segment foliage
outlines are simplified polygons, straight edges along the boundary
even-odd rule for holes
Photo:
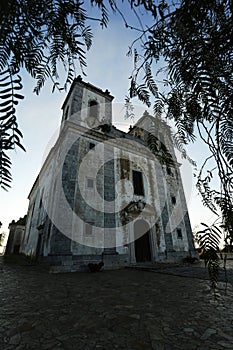
[[[226,239],[233,240],[233,222],[232,218],[233,208],[233,143],[232,94],[233,90],[232,67],[233,5],[231,0],[179,0],[175,2],[166,0],[148,1],[142,0],[136,1],[130,1],[132,11],[143,10],[150,14],[153,24],[149,27],[139,19],[138,29],[130,25],[123,16],[126,27],[135,30],[140,33],[130,46],[128,54],[133,57],[134,68],[130,78],[129,94],[126,98],[127,105],[130,106],[130,100],[135,97],[149,106],[153,102],[155,115],[160,118],[165,115],[167,119],[172,119],[178,129],[173,141],[184,157],[188,158],[184,146],[196,140],[196,134],[207,146],[211,155],[204,161],[198,176],[197,186],[205,205],[222,220],[222,229],[224,228]],[[201,243],[205,250],[205,257],[211,277],[216,276],[218,271],[216,233],[220,234],[219,229],[213,225],[204,229]],[[158,78],[159,70],[155,66],[164,61],[163,73],[165,74],[164,85],[166,89],[165,94],[158,91]],[[212,184],[217,177],[219,183],[214,188]],[[115,1],[109,1],[115,5],[115,11],[119,11]],[[156,139],[153,143],[156,149]]]
[[[11,163],[9,156],[5,152],[12,149],[14,149],[16,145],[24,150],[24,149],[20,142],[22,135],[19,129],[16,120],[15,110],[15,106],[18,104],[18,100],[23,99],[23,96],[16,92],[22,88],[21,77],[17,74],[18,70],[13,72],[10,68],[0,73],[0,99],[4,101],[0,103],[0,165],[0,182],[1,186],[5,189],[9,186],[9,182],[11,179],[10,169]]]
[[[8,152],[16,147],[24,149],[21,142],[22,135],[18,127],[16,119],[16,106],[23,97],[19,92],[22,88],[22,70],[26,70],[36,82],[34,92],[38,94],[48,78],[53,81],[53,90],[65,88],[71,83],[76,74],[75,69],[77,60],[83,73],[86,63],[86,51],[91,47],[92,41],[91,27],[87,22],[93,20],[88,15],[81,1],[71,0],[0,0],[0,16],[1,20],[0,27],[0,186],[5,189],[10,188],[11,175],[10,171],[11,163]],[[102,1],[90,1],[98,6],[100,18],[93,18],[103,26],[107,26],[107,11]],[[62,68],[66,73],[65,85],[60,87],[59,72]]]
[[[162,165],[164,165],[168,167],[171,166],[175,166],[175,165],[172,154],[170,152],[164,143],[164,142],[161,141],[159,137],[155,136],[156,135],[155,130],[155,126],[152,126],[148,132],[147,139],[147,143],[149,148],[154,155],[156,155],[156,157]]]
[[[230,236],[233,237],[232,220],[229,220],[233,208],[232,195],[233,190],[232,183],[233,149],[232,94],[233,90],[232,69],[232,2],[223,0],[209,1],[193,0],[189,1],[177,1],[176,4],[166,1],[151,2],[147,1],[131,2],[132,8],[142,6],[151,13],[154,23],[150,28],[144,27],[140,36],[133,43],[130,49],[136,63],[131,78],[129,93],[130,98],[136,96],[149,106],[148,92],[154,97],[154,110],[160,118],[164,112],[167,118],[174,120],[178,131],[174,138],[176,144],[186,157],[183,145],[195,140],[195,131],[209,148],[211,155],[204,163],[199,174],[197,186],[202,196],[204,204],[218,215],[220,210]],[[158,88],[152,73],[152,69],[162,58],[165,62],[165,67],[167,91],[165,95],[158,92]],[[211,182],[216,172],[221,184],[218,190],[211,188]],[[207,162],[213,159],[217,168],[206,170]],[[139,58],[138,43],[143,47],[141,63]],[[142,72],[142,84],[139,76]]]
[[[233,143],[232,94],[233,90],[232,67],[232,43],[233,25],[232,18],[233,6],[231,0],[179,0],[175,2],[162,0],[152,1],[142,0],[138,1],[130,0],[131,11],[137,16],[137,11],[144,11],[151,16],[152,25],[148,28],[147,24],[138,19],[138,27],[132,26],[128,23],[120,10],[116,1],[108,1],[114,11],[119,13],[127,27],[139,34],[129,48],[128,54],[132,56],[134,68],[130,77],[130,83],[129,94],[126,98],[126,105],[129,109],[128,116],[132,116],[132,110],[131,99],[136,97],[148,106],[153,102],[153,108],[156,115],[161,118],[165,115],[169,119],[174,120],[177,128],[177,133],[173,135],[174,143],[181,152],[183,156],[195,164],[187,155],[184,146],[196,140],[196,135],[206,144],[210,152],[210,157],[206,159],[200,169],[198,177],[197,186],[205,205],[217,215],[222,217],[222,222],[225,226],[226,236],[233,238],[233,222],[232,218],[233,206],[233,187],[232,183],[233,157]],[[156,67],[163,60],[164,64],[163,71],[165,75],[164,84],[167,88],[165,93],[159,92]],[[211,185],[217,177],[220,185],[215,188]],[[157,140],[151,140],[152,147],[157,148]],[[215,166],[210,168],[214,161]]]
[[[0,98],[4,101],[0,103],[0,182],[3,188],[8,188],[10,180],[10,160],[6,152],[16,146],[20,146],[22,137],[16,122],[15,107],[22,96],[19,92],[22,87],[20,70],[25,69],[36,82],[35,93],[39,93],[48,78],[52,79],[54,89],[60,89],[58,68],[61,64],[67,73],[64,88],[71,82],[75,74],[75,61],[79,62],[82,72],[86,65],[85,52],[90,48],[92,41],[91,27],[87,23],[92,20],[98,20],[103,27],[108,25],[108,14],[107,7],[122,18],[126,28],[135,31],[135,39],[130,46],[128,54],[132,56],[134,68],[130,78],[129,94],[126,98],[126,104],[129,108],[128,117],[133,115],[131,100],[136,97],[150,107],[153,102],[154,114],[160,118],[164,115],[175,122],[178,131],[174,137],[175,143],[185,157],[188,157],[183,147],[189,142],[194,142],[197,134],[210,150],[210,157],[205,160],[200,170],[197,185],[206,206],[216,214],[221,216],[227,238],[233,238],[233,222],[232,218],[233,206],[233,145],[232,94],[233,90],[232,67],[232,19],[233,5],[231,0],[179,0],[175,2],[166,0],[124,0],[120,2],[113,0],[91,0],[90,3],[100,11],[101,18],[89,18],[83,2],[72,0],[31,0],[13,1],[1,0],[0,5],[1,26],[0,31]],[[119,7],[122,3],[129,5],[138,25],[128,23],[124,14]],[[162,71],[165,75],[164,84],[166,88],[164,94],[159,90],[158,79],[160,72],[157,68],[162,60],[164,64]],[[217,189],[212,186],[213,178],[220,180]],[[139,15],[140,11],[146,13],[146,24]],[[208,235],[211,231],[207,230],[204,236],[208,244]],[[148,15],[152,24],[148,27]],[[214,161],[214,167],[208,165]]]
[[[221,230],[215,225],[209,226],[204,223],[201,223],[202,226],[204,226],[202,230],[197,232],[197,240],[200,248],[202,252],[202,256],[200,256],[204,259],[205,263],[205,264],[208,268],[211,284],[212,288],[215,289],[217,284],[218,277],[220,268],[219,263],[219,258],[217,253],[221,237]]]
[[[227,290],[228,278],[227,267],[227,263],[228,253],[233,252],[232,238],[228,235],[224,237],[225,245],[223,249],[219,250],[219,245],[222,234],[222,230],[225,230],[226,227],[220,223],[219,224],[217,219],[216,222],[210,226],[203,223],[200,225],[204,226],[202,230],[195,232],[194,238],[199,247],[200,258],[204,260],[209,272],[210,279],[212,288],[215,290],[217,285],[218,278],[220,271],[220,262],[219,255],[222,260],[224,274],[225,276],[225,293]],[[225,231],[228,233],[228,230]]]
[[[129,48],[129,53],[133,58],[134,68],[130,78],[129,96],[125,99],[129,105],[131,98],[137,97],[149,107],[153,101],[155,114],[160,118],[165,117],[174,121],[178,131],[174,136],[175,144],[181,151],[184,157],[188,157],[183,147],[190,142],[195,142],[197,135],[207,146],[211,155],[204,162],[200,169],[197,184],[198,189],[206,206],[221,218],[227,237],[233,239],[233,222],[232,218],[233,206],[233,143],[232,94],[233,90],[232,67],[232,48],[233,24],[232,19],[233,5],[231,0],[179,0],[175,2],[162,0],[152,1],[141,0],[137,1],[131,0],[130,3],[132,11],[144,9],[151,17],[153,23],[150,27],[140,21],[136,32],[140,33]],[[217,272],[216,261],[214,257],[217,247],[213,239],[214,226],[204,232],[202,244],[207,247],[207,259],[211,272]],[[162,94],[158,88],[158,77],[159,71],[155,66],[160,64],[161,60],[165,63],[162,70],[165,75],[164,84],[166,91]],[[216,178],[219,182],[217,186],[211,185]],[[136,29],[129,25],[123,17],[127,28]]]

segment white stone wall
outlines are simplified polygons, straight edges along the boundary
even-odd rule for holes
[[[83,256],[101,256],[106,240],[108,229],[104,230],[106,217],[105,212],[111,211],[115,213],[116,223],[116,241],[117,251],[120,255],[128,254],[131,263],[135,263],[134,234],[134,221],[139,218],[145,221],[150,229],[149,237],[151,250],[152,261],[157,261],[165,257],[168,252],[187,252],[190,247],[190,234],[187,230],[188,226],[184,219],[184,214],[187,210],[179,169],[173,169],[169,175],[166,166],[162,166],[156,158],[141,141],[133,139],[119,132],[122,138],[109,138],[99,130],[90,132],[90,128],[105,123],[111,124],[111,98],[86,87],[76,84],[64,106],[63,123],[58,141],[44,163],[39,177],[30,195],[28,218],[22,251],[29,255],[35,255],[37,251],[38,237],[40,228],[43,233],[42,240],[43,251],[42,255],[56,254],[57,249],[62,256],[62,248],[69,255]],[[165,126],[157,121],[154,126],[151,118],[145,118],[137,123],[137,128],[134,132],[139,132],[142,140],[147,136],[145,130],[153,130],[157,135],[161,134],[164,142],[168,145],[171,152],[175,158],[169,135],[164,133]],[[122,224],[121,210],[131,202],[140,200],[145,202],[146,206],[140,215],[129,224]],[[132,171],[139,171],[143,174],[144,196],[134,195]],[[92,99],[98,103],[98,120],[91,122],[89,112],[89,103]],[[106,161],[106,154],[112,155],[114,162],[114,173],[109,167],[103,171],[103,166]],[[111,197],[111,191],[116,193],[116,198],[111,203],[103,199],[105,194]],[[85,235],[85,226],[88,222],[93,225],[91,236]],[[88,179],[93,181],[93,189],[87,186]],[[177,227],[182,231],[182,238],[177,236]],[[88,149],[90,142],[96,145],[92,150]],[[113,182],[108,187],[104,181],[106,179]],[[104,147],[104,143],[110,147],[108,152]],[[171,197],[176,198],[176,204],[172,203]],[[116,178],[109,178],[113,172]],[[67,122],[64,121],[66,111]],[[109,217],[110,222],[114,217]]]
[[[45,224],[46,217],[49,206],[52,205],[53,199],[53,191],[52,189],[54,176],[53,178],[53,166],[56,160],[56,154],[53,154],[53,157],[50,158],[49,166],[43,168],[38,178],[35,183],[29,198],[29,206],[27,216],[27,220],[24,238],[22,247],[20,251],[26,254],[26,255],[35,256],[37,247],[39,230],[38,232],[39,227]],[[44,244],[44,250],[42,254],[46,256],[49,252],[49,246]],[[47,237],[43,236],[43,240]]]
[[[156,260],[158,251],[162,252],[166,249],[165,245],[164,236],[159,217],[161,212],[160,207],[160,200],[158,190],[158,185],[156,175],[155,161],[127,151],[123,151],[118,148],[115,148],[115,158],[118,159],[116,166],[116,178],[117,200],[117,206],[119,209],[124,207],[132,201],[136,201],[140,200],[144,201],[154,209],[149,211],[145,209],[138,217],[146,221],[151,229],[150,236],[151,234],[151,244],[153,259]],[[135,220],[132,223],[121,226],[117,229],[117,245],[124,245],[126,241],[134,242],[134,231],[133,227]],[[144,196],[135,195],[133,188],[132,172],[134,169],[143,173]],[[125,159],[129,161],[130,166],[127,178],[123,180],[120,178],[121,170],[121,163],[120,159]],[[159,246],[157,243],[156,233],[154,229],[152,229],[156,222],[159,226],[160,230],[160,235]],[[131,248],[131,255],[135,254]],[[117,221],[120,221],[119,217]]]
[[[38,237],[38,233],[37,226],[39,210],[39,205],[40,201],[39,190],[37,186],[35,186],[34,190],[30,198],[29,208],[28,210],[27,217],[27,221],[23,245],[21,251],[23,253],[30,256],[34,256],[36,253],[36,249]]]

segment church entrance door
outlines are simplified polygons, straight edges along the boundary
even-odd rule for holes
[[[147,222],[143,220],[139,220],[135,222],[134,227],[134,234],[135,240],[134,244],[135,248],[135,252],[136,262],[144,262],[151,261],[151,250],[150,241],[149,230],[150,232],[149,226]]]

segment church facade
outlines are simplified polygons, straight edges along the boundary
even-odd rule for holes
[[[119,268],[128,265],[147,263],[180,261],[188,256],[196,256],[188,213],[178,164],[174,152],[170,129],[164,121],[151,116],[146,112],[126,134],[112,125],[112,103],[113,97],[107,90],[103,91],[78,77],[74,81],[63,105],[63,113],[59,137],[46,159],[29,195],[29,204],[26,227],[21,250],[24,254],[44,260],[51,265],[51,271],[58,272],[86,270],[88,264],[103,261],[105,269]]]

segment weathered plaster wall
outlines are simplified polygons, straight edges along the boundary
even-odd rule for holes
[[[169,260],[184,256],[193,246],[191,230],[180,174],[176,160],[169,131],[161,121],[143,117],[133,129],[131,135],[125,134],[113,127],[110,134],[92,128],[104,123],[111,124],[112,118],[111,104],[112,96],[82,84],[75,84],[70,94],[64,105],[62,126],[58,141],[50,153],[41,170],[40,175],[31,192],[27,223],[23,247],[22,251],[27,254],[47,256],[68,269],[78,269],[82,264],[104,258],[110,264],[119,264],[128,262],[135,263],[134,233],[134,222],[138,219],[143,219],[150,229],[149,236],[151,251],[152,261]],[[168,170],[167,166],[160,164],[158,160],[146,146],[148,131],[153,132],[169,149],[175,161],[175,166]],[[124,209],[131,201],[144,201],[147,205],[140,215],[126,225],[123,221]],[[141,172],[143,177],[144,195],[134,195],[132,174],[133,170]],[[98,104],[98,115],[93,117],[90,113],[89,102],[95,100]],[[86,223],[92,227],[92,233],[87,235]],[[182,237],[178,237],[177,229],[181,229]]]

